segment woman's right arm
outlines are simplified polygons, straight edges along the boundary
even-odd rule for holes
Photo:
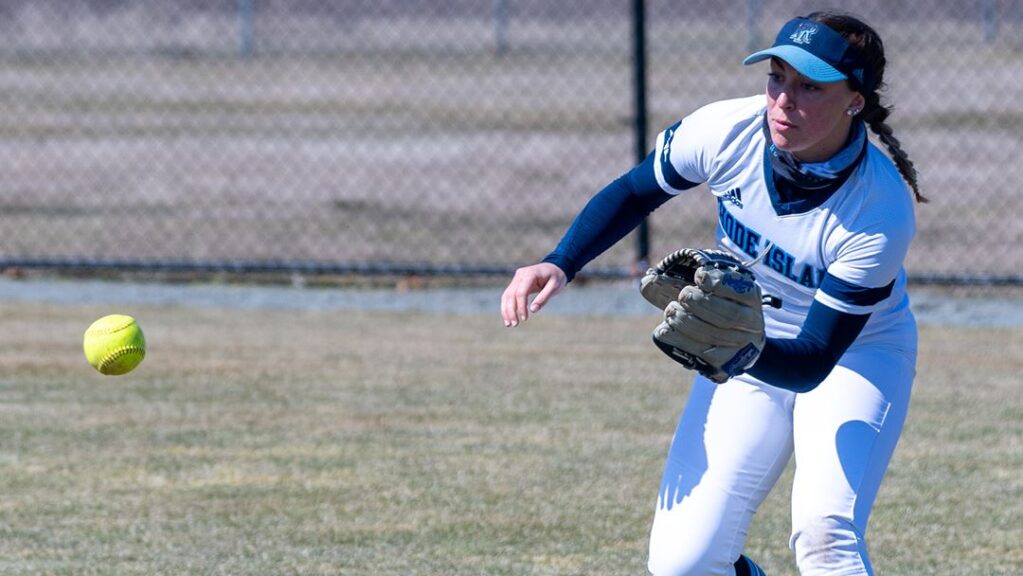
[[[519,269],[502,296],[502,316],[506,326],[511,327],[527,319],[529,313],[538,311],[571,280],[583,266],[617,242],[635,228],[651,212],[672,197],[658,185],[654,172],[655,155],[651,154],[640,164],[608,185],[592,198],[576,218],[556,248],[541,263]],[[529,297],[538,294],[530,304]]]
[[[564,271],[569,282],[588,263],[620,240],[640,224],[646,216],[673,196],[667,193],[658,185],[654,172],[654,155],[652,152],[643,162],[608,185],[591,199],[575,219],[555,249],[542,261],[554,264]]]

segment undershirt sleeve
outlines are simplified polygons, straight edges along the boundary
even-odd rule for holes
[[[624,237],[642,222],[647,215],[674,196],[664,191],[658,183],[654,171],[655,156],[652,152],[642,163],[609,184],[592,198],[575,219],[558,245],[543,261],[555,264],[565,272],[569,281],[588,263]],[[686,182],[691,187],[698,184]]]
[[[794,338],[768,338],[759,359],[747,372],[760,380],[773,386],[797,392],[806,392],[812,390],[828,376],[844,353],[858,336],[869,319],[870,314],[852,314],[838,311],[817,301],[813,301],[800,333]]]

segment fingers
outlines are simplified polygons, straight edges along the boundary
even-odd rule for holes
[[[521,282],[517,273],[502,295],[501,311],[503,322],[506,327],[516,326],[524,314],[524,310],[520,310],[518,304],[519,300],[518,293]]]
[[[734,270],[709,268],[705,267],[697,270],[694,276],[694,284],[706,293],[712,293],[722,298],[750,305],[761,305],[761,289],[751,274]]]
[[[502,316],[505,327],[514,327],[528,318],[529,311],[527,305],[529,295],[536,291],[536,279],[529,274],[517,272],[502,296]]]
[[[567,282],[567,278],[563,271],[555,265],[547,263],[542,263],[517,270],[515,275],[502,295],[501,312],[503,322],[506,327],[514,327],[528,319],[530,312],[538,312]],[[529,299],[532,294],[538,294],[530,306]]]
[[[689,343],[700,343],[707,349],[714,347],[741,347],[750,341],[751,333],[744,331],[740,328],[726,327],[719,327],[685,311],[684,307],[678,303],[670,303],[665,312],[665,323],[681,337],[685,337]]]
[[[709,379],[717,383],[723,383],[729,378],[728,374],[708,363],[700,354],[712,350],[714,346],[694,339],[676,330],[669,324],[669,320],[666,320],[656,327],[652,335],[654,342],[660,350],[677,362],[689,369],[696,370]]]
[[[683,288],[679,295],[678,301],[679,307],[687,312],[700,318],[708,323],[719,327],[756,332],[763,330],[764,322],[762,310],[760,304],[748,305],[714,295],[709,295],[698,288],[690,286]]]
[[[548,301],[551,298],[559,292],[564,285],[561,280],[556,275],[552,275],[547,281],[542,289],[533,301],[528,310],[534,313],[539,311]]]
[[[655,272],[648,272],[640,281],[640,292],[643,297],[661,311],[671,302],[677,300],[680,290],[683,285],[682,281],[676,280]]]

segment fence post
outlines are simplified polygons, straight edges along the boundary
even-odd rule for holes
[[[760,37],[759,24],[761,14],[762,0],[747,0],[746,7],[747,48],[747,52],[752,52],[761,48],[761,41]]]
[[[495,50],[498,55],[504,54],[507,49],[507,37],[508,15],[507,0],[492,0],[492,12],[495,34]]]
[[[251,56],[254,50],[254,34],[253,30],[254,10],[254,0],[238,0],[237,4],[239,25],[239,46],[240,54],[243,58]]]
[[[984,17],[984,37],[986,42],[991,43],[996,40],[998,32],[998,4],[997,0],[985,0],[983,9]]]
[[[636,158],[637,163],[642,162],[647,154],[647,106],[646,83],[645,9],[644,0],[633,0],[633,11],[634,98],[635,126],[634,134]],[[636,257],[633,269],[634,276],[644,273],[649,261],[649,254],[650,234],[648,220],[644,219],[637,229]]]

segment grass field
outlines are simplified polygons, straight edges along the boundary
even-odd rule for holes
[[[662,462],[689,380],[647,343],[650,318],[591,318],[579,334],[579,318],[541,316],[518,330],[505,330],[496,314],[451,316],[399,313],[302,312],[145,307],[132,309],[146,330],[150,355],[136,372],[120,378],[98,376],[85,362],[80,349],[81,333],[106,307],[0,302],[5,329],[0,335],[0,575],[178,574],[521,575],[644,574],[646,541]],[[1023,358],[1019,330],[923,327],[920,371],[907,427],[872,517],[869,538],[878,574],[1020,574],[1023,570],[1023,398],[1018,387]],[[747,549],[773,576],[795,574],[788,552],[787,474],[756,517]]]

